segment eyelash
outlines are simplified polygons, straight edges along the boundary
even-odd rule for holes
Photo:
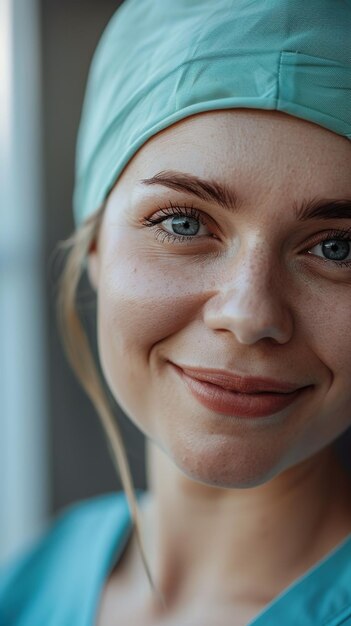
[[[165,217],[144,218],[143,225],[150,227],[153,227],[162,222],[167,218],[174,216],[179,216],[192,217],[197,219],[204,225],[206,225],[206,221],[202,217],[201,213],[192,205],[188,207],[185,202],[182,207],[175,205],[169,200],[170,204],[166,207],[158,207],[160,211]],[[181,241],[188,240],[192,240],[196,237],[192,236],[180,235],[176,235],[167,232],[161,229],[156,229],[156,236],[160,233],[170,237],[172,241],[176,240]]]
[[[160,228],[156,228],[158,224],[173,216],[182,216],[195,218],[200,221],[203,225],[207,225],[200,211],[195,209],[192,204],[189,208],[186,203],[181,207],[175,204],[174,206],[171,201],[169,205],[165,207],[158,207],[163,216],[160,217],[146,218],[141,222],[145,226],[155,228],[156,232],[155,233],[156,239],[158,235],[164,236],[163,240],[182,242],[196,239],[196,236],[177,235],[167,232]],[[327,233],[324,236],[322,240],[314,242],[310,247],[320,244],[331,239],[349,240],[351,244],[351,227],[344,229],[331,231]],[[351,261],[336,261],[332,259],[320,259],[335,264],[339,267],[344,266],[351,267]]]

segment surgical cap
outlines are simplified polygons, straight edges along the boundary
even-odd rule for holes
[[[75,186],[73,200],[75,224],[79,224],[97,210],[134,154],[149,138],[177,121],[200,112],[241,107],[278,110],[317,124],[351,140],[351,0],[126,0],[117,10],[103,32],[91,64],[77,141]]]

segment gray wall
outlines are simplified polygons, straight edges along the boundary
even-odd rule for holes
[[[69,503],[105,492],[119,490],[121,485],[112,462],[104,433],[97,413],[69,367],[59,337],[55,309],[56,282],[62,265],[54,252],[57,242],[68,237],[73,229],[72,206],[75,143],[88,69],[94,49],[107,22],[120,3],[112,0],[42,0],[41,9],[42,49],[44,164],[44,216],[46,239],[46,274],[49,380],[49,397],[50,409],[49,420],[50,448],[49,452],[52,493],[51,509],[52,513]],[[144,465],[144,438],[116,404],[116,415],[125,443],[136,488],[145,488]],[[85,323],[90,332],[93,348],[96,353],[94,296],[85,278],[82,282],[81,289],[91,302],[89,314],[84,314]]]

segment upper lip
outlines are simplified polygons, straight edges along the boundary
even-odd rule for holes
[[[283,381],[265,377],[255,377],[257,376],[244,377],[229,371],[210,368],[210,369],[197,368],[173,363],[177,367],[184,371],[183,372],[191,377],[201,381],[212,383],[223,388],[241,393],[255,393],[264,392],[287,393],[291,393],[304,386],[295,383]]]

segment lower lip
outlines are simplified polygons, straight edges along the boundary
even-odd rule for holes
[[[174,366],[176,370],[186,384],[189,390],[196,399],[205,407],[212,410],[228,416],[235,416],[248,418],[265,417],[270,416],[282,410],[293,403],[307,387],[302,388],[288,394],[270,393],[245,394],[231,391],[210,383],[200,381],[189,376],[178,366]]]

